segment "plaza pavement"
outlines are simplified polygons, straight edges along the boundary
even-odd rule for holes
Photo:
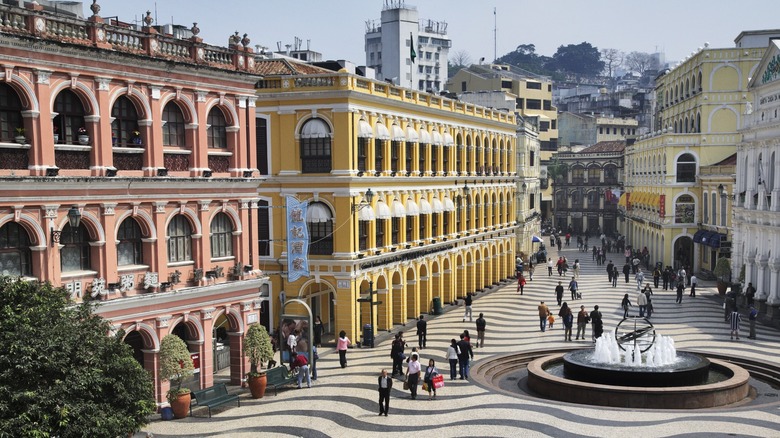
[[[246,390],[241,390],[241,407],[218,408],[214,415],[162,422],[157,414],[139,436],[174,437],[364,437],[375,433],[385,436],[487,437],[583,436],[596,437],[647,437],[670,436],[705,437],[737,436],[780,437],[780,401],[771,390],[760,399],[769,402],[733,407],[697,410],[634,410],[578,405],[532,398],[523,395],[511,396],[465,381],[450,381],[448,362],[443,358],[449,342],[467,328],[475,336],[475,323],[462,321],[463,307],[449,307],[443,315],[428,318],[428,348],[421,351],[421,363],[433,357],[440,371],[447,378],[435,401],[419,390],[417,400],[412,400],[397,379],[392,390],[389,417],[378,416],[377,376],[382,368],[392,369],[389,355],[391,334],[380,335],[375,349],[349,349],[347,369],[340,369],[337,353],[332,349],[323,348],[318,363],[319,378],[310,389],[281,389],[276,397],[270,388],[263,399],[252,400]],[[553,290],[560,278],[566,288],[569,279],[547,276],[546,267],[540,264],[521,297],[513,283],[476,296],[473,304],[474,318],[483,311],[487,321],[485,348],[475,349],[475,365],[501,354],[580,345],[584,348],[592,346],[590,341],[564,342],[561,320],[550,331],[540,332],[536,306],[543,299],[555,315],[559,311]],[[675,304],[675,292],[654,289],[653,300],[655,311],[651,319],[658,332],[673,337],[678,349],[734,355],[777,363],[780,358],[777,350],[780,334],[775,330],[759,325],[757,340],[747,340],[747,317],[743,322],[742,341],[730,341],[728,327],[723,318],[722,303],[714,286],[705,284],[692,299],[686,291],[682,304]],[[637,291],[632,275],[629,285],[621,278],[616,289],[608,283],[604,266],[597,266],[590,253],[581,253],[574,245],[561,251],[571,264],[578,257],[583,267],[579,283],[583,299],[572,302],[567,289],[563,297],[576,312],[582,303],[589,311],[598,304],[603,314],[605,331],[613,329],[622,318],[620,302],[625,293]],[[409,347],[417,345],[416,329],[397,327],[392,332],[404,329]],[[610,253],[610,257],[622,269],[623,256]],[[558,259],[554,248],[549,256]],[[639,312],[635,306],[630,314]]]

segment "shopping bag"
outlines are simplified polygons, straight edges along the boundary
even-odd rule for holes
[[[427,392],[429,390],[428,385],[426,382],[423,382],[422,386],[422,390]]]
[[[404,390],[409,390],[409,382],[406,380],[404,380],[403,387]]]
[[[434,376],[432,380],[434,388],[438,389],[444,386],[444,376],[440,374],[435,376]]]

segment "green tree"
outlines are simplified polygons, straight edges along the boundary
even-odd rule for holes
[[[95,313],[89,304],[74,305],[65,289],[3,276],[0,280],[0,437],[109,437],[124,436],[141,428],[155,408],[151,378],[133,357],[129,346],[122,341],[123,332],[110,337],[111,325]]]
[[[258,373],[258,366],[262,366],[263,363],[270,360],[273,356],[273,350],[270,338],[264,326],[257,324],[252,324],[249,327],[245,336],[245,353],[250,361],[250,375]]]
[[[552,58],[538,55],[535,51],[536,49],[534,44],[521,44],[512,52],[506,54],[498,59],[498,62],[512,65],[536,74],[545,75],[549,74],[550,72],[544,68],[545,63],[550,62]]]
[[[601,59],[601,55],[599,49],[586,42],[575,45],[571,44],[564,46],[559,46],[551,61],[544,66],[549,69],[582,76],[597,76],[604,70],[605,64]]]

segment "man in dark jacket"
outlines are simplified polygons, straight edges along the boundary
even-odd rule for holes
[[[610,260],[607,266],[606,270],[608,274],[608,280],[611,284],[612,280],[612,275],[614,268],[614,263]]]
[[[558,284],[555,289],[556,297],[558,305],[559,306],[561,305],[564,291],[564,288],[561,281],[559,281]]]
[[[392,344],[391,349],[391,356],[393,363],[393,367],[392,376],[399,375],[403,375],[403,369],[404,351],[406,344],[403,338],[403,332],[399,332],[396,336]]]
[[[622,270],[624,274],[625,278],[625,283],[629,283],[629,275],[631,272],[631,267],[629,263],[627,262],[626,262]]]
[[[393,382],[392,378],[387,375],[386,369],[382,369],[381,374],[378,379],[379,403],[379,415],[383,415],[387,416],[389,411],[389,404],[390,394],[392,387]]]
[[[486,321],[484,318],[483,313],[480,313],[478,318],[476,321],[477,338],[476,345],[477,348],[484,347],[484,338],[486,326]]]
[[[603,334],[603,324],[602,313],[598,310],[600,306],[596,305],[590,315],[591,324],[592,328],[592,338],[594,342]]]
[[[421,314],[416,324],[417,328],[418,341],[419,349],[422,349],[426,347],[427,335],[427,321],[424,320],[424,315]]]
[[[465,340],[465,334],[460,334],[460,341],[457,342],[456,347],[456,351],[458,355],[459,369],[459,374],[461,380],[469,378],[469,360],[473,358],[473,351],[471,347],[470,342]]]

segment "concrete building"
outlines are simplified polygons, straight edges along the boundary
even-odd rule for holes
[[[380,20],[367,20],[366,25],[365,42],[366,66],[375,69],[378,78],[390,81],[394,84],[422,91],[436,93],[442,90],[448,76],[448,52],[452,45],[451,41],[447,35],[447,22],[419,18],[416,6],[408,5],[402,0],[389,0],[383,8]]]
[[[517,197],[517,204],[516,216],[518,224],[517,233],[517,249],[518,255],[527,256],[535,252],[538,248],[532,241],[533,236],[541,236],[541,204],[542,196],[540,174],[540,147],[537,126],[518,117],[517,142],[517,185],[516,189]]]
[[[228,48],[206,45],[196,36],[184,41],[156,33],[148,21],[141,31],[106,24],[92,4],[94,14],[87,21],[48,13],[33,1],[22,8],[0,5],[2,15],[0,103],[0,254],[4,273],[68,288],[74,301],[100,301],[97,313],[108,319],[117,331],[121,329],[137,360],[153,376],[156,400],[163,402],[169,384],[159,376],[158,355],[161,338],[172,333],[185,340],[199,370],[191,388],[212,386],[215,371],[229,366],[231,382],[238,386],[248,370],[241,337],[247,325],[261,320],[259,292],[268,280],[257,267],[257,187],[262,179],[256,169],[254,87],[257,80],[252,50],[238,40]]]
[[[267,156],[269,180],[260,187],[260,203],[268,215],[260,219],[269,232],[260,238],[270,243],[261,250],[261,261],[270,278],[274,314],[281,312],[281,296],[303,300],[322,319],[329,334],[344,330],[353,342],[361,340],[361,328],[370,323],[376,330],[390,330],[432,310],[434,299],[445,304],[492,286],[514,275],[516,228],[516,117],[511,114],[404,88],[342,71],[301,74],[273,74],[266,71],[257,91],[258,135],[258,156]],[[308,274],[291,281],[288,261],[297,254],[288,252],[286,241],[295,235],[286,228],[283,206],[291,199],[307,203],[306,223],[309,231]]]
[[[623,141],[630,137],[636,137],[638,124],[635,119],[629,118],[607,117],[590,114],[580,114],[568,112],[563,112],[558,115],[559,137],[561,150],[565,148],[572,152],[576,152],[584,147],[591,146],[601,142],[610,141]]]
[[[780,106],[780,39],[769,40],[766,52],[752,75],[748,90],[752,98],[746,106],[741,132],[742,140],[737,149],[736,185],[734,191],[725,192],[733,197],[734,206],[733,268],[735,278],[744,276],[744,286],[750,281],[755,286],[761,314],[777,322],[780,318],[780,215]],[[767,35],[763,33],[761,40],[766,40]]]

